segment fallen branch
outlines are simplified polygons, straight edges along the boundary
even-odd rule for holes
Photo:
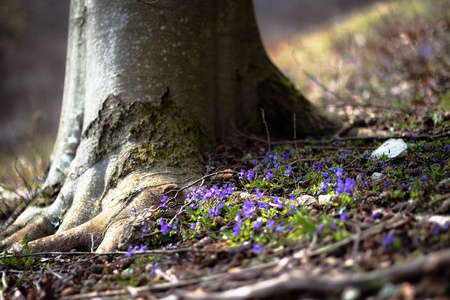
[[[262,272],[264,269],[276,267],[277,263],[271,262],[269,263],[262,264],[255,266],[249,267],[244,269],[240,272],[236,273],[224,273],[214,274],[193,279],[183,280],[173,283],[168,282],[157,284],[151,286],[133,287],[124,287],[123,289],[111,291],[97,292],[86,293],[77,295],[72,295],[65,297],[60,298],[63,299],[69,299],[73,300],[82,299],[88,299],[99,298],[103,299],[111,297],[118,297],[130,295],[136,297],[144,295],[148,295],[149,292],[161,291],[170,290],[176,288],[190,285],[212,280],[216,280],[220,278],[229,277],[237,277],[242,278],[242,275],[249,272],[254,273],[255,271]]]
[[[275,278],[263,281],[250,285],[223,292],[215,293],[194,292],[180,291],[170,297],[170,299],[189,300],[194,299],[201,300],[205,299],[214,300],[228,300],[251,299],[268,298],[273,297],[282,293],[303,292],[311,292],[325,294],[333,294],[340,293],[345,289],[351,287],[357,289],[362,292],[376,290],[389,282],[396,282],[441,269],[450,268],[450,250],[443,251],[434,253],[405,264],[396,265],[388,269],[337,277],[325,276],[311,276],[300,271],[292,271],[281,275]]]

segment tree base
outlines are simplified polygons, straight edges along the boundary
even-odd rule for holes
[[[166,171],[149,173],[142,170],[136,171],[128,175],[114,188],[109,191],[102,200],[102,203],[108,203],[102,212],[88,221],[78,226],[52,234],[54,229],[50,219],[44,216],[39,216],[35,220],[0,243],[0,249],[7,249],[17,252],[21,250],[23,237],[28,233],[29,239],[29,248],[39,252],[68,251],[74,249],[86,251],[108,252],[120,249],[126,249],[137,237],[137,231],[143,223],[131,221],[137,219],[133,216],[133,212],[147,212],[145,221],[150,227],[150,223],[154,224],[154,218],[159,207],[163,195],[169,195],[169,202],[166,206],[165,216],[175,215],[177,211],[184,201],[185,192],[174,193],[187,184],[185,174]]]

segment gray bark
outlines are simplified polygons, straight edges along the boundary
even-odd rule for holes
[[[40,239],[30,245],[38,250],[68,250],[77,247],[108,251],[118,247],[118,241],[131,208],[143,208],[157,205],[162,194],[171,189],[183,187],[201,174],[200,167],[201,155],[213,141],[231,137],[237,128],[257,131],[262,128],[259,108],[269,109],[269,120],[279,132],[292,136],[292,124],[288,120],[297,112],[297,119],[303,120],[299,132],[312,134],[329,129],[333,125],[302,97],[272,64],[264,51],[257,29],[251,1],[150,1],[103,1],[73,0],[71,4],[68,51],[65,86],[60,126],[43,195],[55,199],[47,208],[29,208],[6,233],[13,234],[1,244],[0,248],[15,247],[26,232],[31,240]],[[282,93],[277,103],[266,100],[278,92]],[[54,227],[61,220],[61,226]],[[56,234],[42,238],[56,231]]]

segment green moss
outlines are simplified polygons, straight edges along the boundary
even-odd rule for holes
[[[131,125],[127,131],[128,139],[133,142],[136,146],[121,155],[123,157],[117,171],[116,180],[121,178],[138,168],[151,168],[158,165],[163,165],[186,168],[202,160],[202,153],[208,149],[210,142],[205,132],[197,121],[187,115],[182,107],[176,106],[173,102],[167,101],[164,105],[156,106],[149,103],[144,103],[134,104],[135,107],[129,110],[127,116],[128,121]]]

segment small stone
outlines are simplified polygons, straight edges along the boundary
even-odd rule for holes
[[[303,195],[297,198],[296,199],[297,204],[302,205],[308,206],[316,202],[316,198],[310,195]]]
[[[328,257],[325,259],[325,263],[329,265],[330,266],[334,266],[338,263],[337,262],[336,258],[332,257]]]
[[[438,184],[439,186],[440,187],[444,187],[448,185],[450,185],[450,178],[448,178],[441,180],[441,182],[440,180]]]
[[[379,172],[374,172],[371,177],[371,179],[373,183],[377,183],[377,182],[381,181],[381,180],[383,176],[383,174]]]
[[[428,221],[433,223],[437,224],[442,227],[446,222],[450,222],[450,218],[449,216],[445,216],[435,215],[433,216],[431,216]]]
[[[346,259],[344,263],[344,267],[349,268],[354,266],[355,264],[355,263],[354,259],[348,258],[350,259]]]
[[[341,299],[346,300],[352,300],[360,298],[361,294],[361,291],[356,288],[351,287],[346,287],[342,293],[342,295]]]
[[[325,195],[320,195],[318,198],[319,205],[326,205],[332,202],[333,195],[332,194],[329,194]]]
[[[405,156],[407,153],[407,144],[401,139],[393,139],[393,138],[388,140],[384,143],[372,153],[370,157],[373,159],[377,159],[386,154],[389,159],[399,157]]]

